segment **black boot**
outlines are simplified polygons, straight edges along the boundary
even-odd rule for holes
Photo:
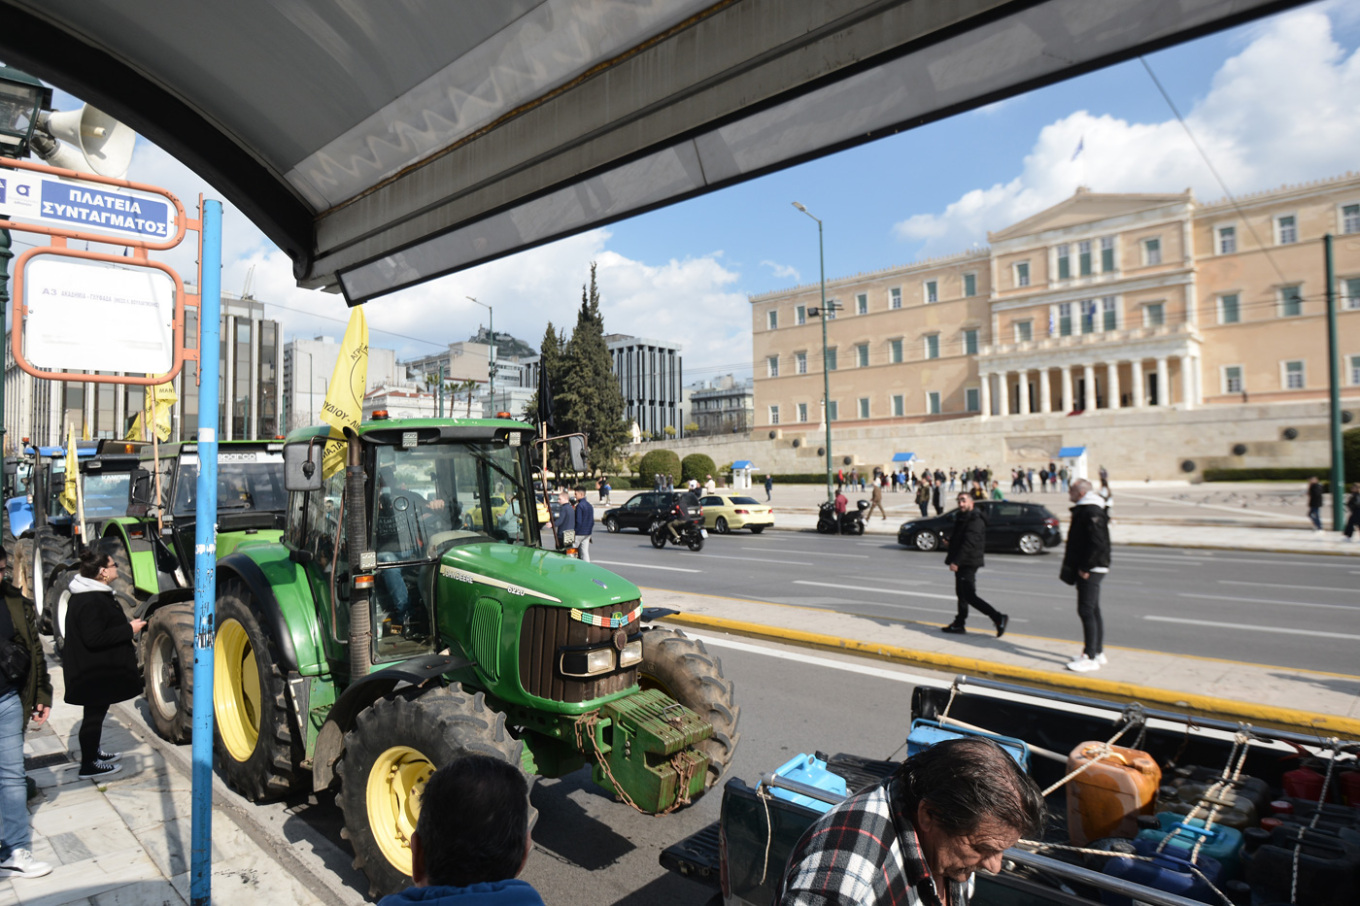
[[[964,623],[960,621],[956,621],[948,625],[941,627],[942,632],[950,634],[966,634],[966,628]]]

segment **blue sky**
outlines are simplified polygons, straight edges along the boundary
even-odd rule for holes
[[[607,330],[682,341],[687,379],[751,372],[749,295],[817,281],[817,226],[790,205],[799,200],[826,223],[826,264],[829,279],[963,250],[995,231],[1060,201],[1082,184],[1098,192],[1179,191],[1190,185],[1203,201],[1223,194],[1138,60],[1104,70],[376,300],[367,309],[372,344],[396,348],[400,357],[430,353],[443,343],[466,339],[485,321],[485,310],[463,300],[470,295],[496,306],[496,326],[537,345],[549,319],[570,328],[591,261],[597,261]],[[1238,194],[1360,169],[1360,53],[1360,4],[1329,0],[1150,55],[1148,61],[1232,191]],[[286,336],[340,335],[348,313],[340,297],[295,288],[289,261],[229,205],[224,234],[224,290],[239,292],[253,266],[252,291],[283,322]],[[213,189],[150,143],[140,139],[130,178],[168,187],[188,203]],[[79,101],[58,92],[56,107],[71,110]],[[192,273],[191,259],[181,254],[177,265]]]

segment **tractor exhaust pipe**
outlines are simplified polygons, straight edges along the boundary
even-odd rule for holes
[[[351,428],[344,431],[347,445],[345,508],[346,533],[350,541],[348,555],[351,580],[361,573],[367,542],[365,499],[365,476],[360,460],[360,446],[357,435]],[[367,675],[371,666],[372,636],[371,613],[369,605],[372,583],[356,583],[352,581],[349,614],[348,642],[350,675],[352,681]]]

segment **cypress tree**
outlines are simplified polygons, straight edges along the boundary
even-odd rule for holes
[[[582,300],[576,324],[566,351],[561,393],[558,397],[565,407],[565,430],[582,432],[587,436],[593,465],[597,468],[612,468],[619,448],[626,442],[630,433],[624,419],[624,404],[622,394],[612,368],[612,360],[606,344],[596,279],[596,264],[591,262],[589,286],[583,286]]]
[[[564,355],[565,337],[549,322],[541,345],[539,367],[546,374],[552,398],[554,420],[556,424],[554,433],[563,433],[567,430],[564,423],[566,409],[561,397],[563,372],[566,365]],[[538,393],[537,388],[526,406],[522,416],[525,420],[538,424]]]

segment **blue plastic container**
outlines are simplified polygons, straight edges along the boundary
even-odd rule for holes
[[[917,719],[912,722],[907,742],[908,758],[944,740],[972,737],[980,737],[990,739],[997,743],[1012,756],[1023,770],[1028,772],[1030,756],[1027,744],[1019,739],[1002,735],[951,726],[945,727],[934,721],[923,719]]]
[[[1207,856],[1219,861],[1223,879],[1228,880],[1240,877],[1243,834],[1238,829],[1217,824],[1205,835],[1203,819],[1188,819],[1176,813],[1161,812],[1156,815],[1161,829],[1144,829],[1137,834],[1137,839],[1151,841],[1155,848],[1168,833],[1172,836],[1164,851],[1174,851],[1184,857],[1188,857],[1197,841],[1202,837],[1206,838],[1200,849],[1200,857]]]
[[[1169,847],[1160,854],[1156,852],[1157,842],[1145,839],[1135,839],[1134,846],[1139,855],[1151,857],[1153,861],[1113,858],[1108,859],[1102,869],[1103,873],[1190,899],[1208,903],[1220,902],[1207,883],[1192,871],[1188,859],[1178,851],[1173,852]],[[1218,885],[1221,878],[1221,868],[1217,860],[1201,854],[1194,865],[1212,884]],[[1132,899],[1107,891],[1101,891],[1102,903],[1106,906],[1132,906]]]
[[[827,763],[810,754],[800,754],[783,765],[774,772],[776,775],[845,797],[849,792],[844,778],[827,770]],[[825,812],[831,809],[834,805],[811,797],[776,787],[770,787],[771,796],[795,803],[820,812]]]

